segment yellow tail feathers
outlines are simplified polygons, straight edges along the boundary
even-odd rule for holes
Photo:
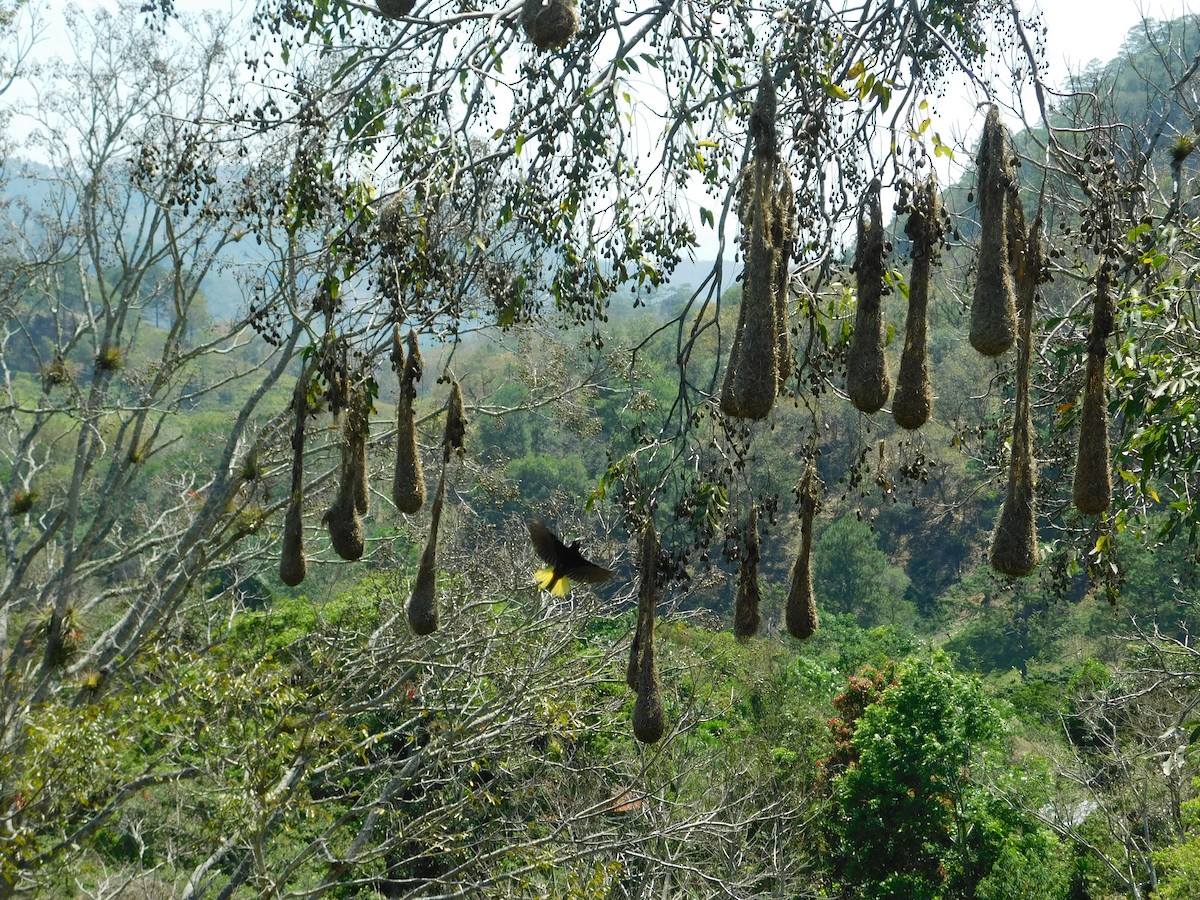
[[[539,589],[550,591],[555,596],[562,597],[567,595],[569,588],[567,577],[560,577],[556,579],[553,569],[546,568],[535,571],[534,579]]]

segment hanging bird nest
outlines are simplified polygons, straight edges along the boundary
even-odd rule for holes
[[[855,408],[866,413],[877,412],[887,402],[891,385],[885,353],[885,335],[882,316],[882,301],[885,277],[886,247],[880,197],[881,183],[875,178],[868,187],[859,216],[855,266],[858,293],[854,328],[847,356],[847,393]]]
[[[291,485],[290,501],[285,517],[280,559],[280,577],[284,584],[294,587],[302,583],[306,575],[307,561],[304,544],[302,509],[303,503],[304,470],[303,463],[306,425],[309,412],[308,400],[309,372],[304,372],[298,380],[293,393],[293,405],[294,425],[291,438],[292,454]]]
[[[538,49],[543,51],[561,47],[570,41],[578,31],[580,22],[576,7],[568,0],[525,0],[522,10],[521,23],[530,42]]]
[[[353,455],[350,464],[350,475],[353,480],[354,503],[356,511],[361,515],[365,515],[369,510],[369,471],[367,451],[367,441],[369,433],[369,416],[371,408],[371,402],[364,382],[360,382],[353,392],[347,414],[347,438],[348,452]]]
[[[1085,387],[1083,394],[1077,459],[1074,474],[1073,496],[1076,508],[1088,515],[1098,514],[1108,509],[1112,500],[1111,458],[1108,431],[1105,373],[1107,358],[1106,340],[1113,327],[1113,314],[1111,292],[1111,266],[1107,260],[1102,260],[1097,271],[1093,316],[1088,338]]]
[[[743,283],[741,343],[733,376],[733,391],[741,418],[764,419],[773,407],[778,388],[777,333],[778,318],[774,294],[776,253],[771,241],[772,186],[763,164],[758,164],[759,173],[755,180],[752,204],[753,215],[749,234]]]
[[[789,304],[789,267],[796,240],[796,209],[794,189],[787,169],[781,166],[778,171],[778,184],[773,198],[772,229],[772,243],[775,250],[773,296],[775,317],[777,386],[777,395],[784,395],[793,368],[790,339]]]
[[[762,60],[762,69],[756,93],[755,102],[749,121],[748,134],[754,148],[753,153],[756,158],[773,162],[779,155],[779,142],[777,130],[777,93],[774,78],[769,69],[768,60],[765,53]]]
[[[280,579],[286,586],[295,587],[302,583],[306,577],[307,559],[304,545],[302,511],[302,505],[298,496],[294,493],[286,511],[282,541],[279,570]]]
[[[819,628],[819,618],[813,590],[811,571],[811,554],[815,516],[819,508],[819,491],[820,481],[814,464],[810,462],[797,490],[800,508],[801,530],[800,546],[791,574],[791,580],[786,605],[785,623],[788,633],[799,640],[805,640],[813,635]]]
[[[1040,215],[1031,226],[1025,256],[1018,269],[1017,290],[1019,306],[1019,342],[1016,395],[1007,491],[992,539],[989,559],[994,570],[1011,577],[1023,577],[1032,573],[1038,564],[1035,491],[1036,483],[1030,391],[1030,374],[1032,354],[1032,326],[1036,288],[1041,279],[1044,264]]]
[[[447,464],[444,460],[438,486],[432,506],[430,528],[427,542],[420,559],[416,578],[406,611],[410,627],[415,634],[424,636],[433,633],[439,626],[439,615],[436,597],[436,581],[437,567],[436,562],[437,546],[445,489]]]
[[[364,447],[366,422],[362,406],[366,392],[360,387],[352,392],[355,396],[348,398],[348,407],[343,414],[341,441],[341,460],[337,493],[333,504],[324,515],[323,521],[327,526],[334,551],[344,560],[353,561],[360,559],[366,547],[361,516],[366,490],[365,453]]]
[[[361,517],[355,508],[353,494],[343,497],[339,496],[325,514],[323,521],[327,526],[332,546],[338,556],[347,561],[355,561],[361,558],[365,549],[365,539]]]
[[[932,266],[943,231],[942,207],[935,174],[931,175],[917,187],[911,214],[904,230],[912,243],[912,263],[904,344],[892,408],[893,418],[904,429],[918,429],[928,420],[931,412],[932,396],[928,359],[928,307]]]
[[[743,554],[739,568],[737,592],[735,596],[733,633],[738,639],[745,640],[755,635],[761,627],[761,616],[760,612],[761,596],[758,573],[760,553],[757,512],[757,505],[751,505],[746,524],[743,542]]]
[[[981,354],[991,357],[1005,353],[1016,339],[1016,301],[1009,247],[1010,239],[1008,219],[1018,202],[1015,196],[1016,176],[1009,148],[1008,132],[1001,120],[998,109],[993,105],[988,112],[977,158],[977,186],[980,229],[977,279],[971,307],[970,343]]]
[[[414,405],[416,394],[416,382],[421,378],[422,364],[415,330],[410,329],[407,340],[408,353],[406,358],[399,334],[399,325],[394,327],[392,359],[400,380],[400,387],[397,402],[397,426],[395,467],[392,490],[393,502],[399,511],[406,514],[413,514],[419,511],[426,497],[426,486],[417,441]]]
[[[452,378],[452,384],[447,409],[447,418],[443,441],[443,450],[444,460],[449,460],[452,451],[457,453],[460,458],[465,454],[465,434],[468,423],[461,388],[457,380]]]
[[[720,409],[725,415],[736,418],[742,418],[744,414],[738,395],[735,389],[736,374],[740,361],[743,338],[745,330],[745,319],[747,305],[743,294],[743,301],[739,307],[738,318],[734,337],[730,347],[730,351],[720,397]]]
[[[637,620],[634,636],[631,643],[629,663],[627,669],[627,683],[631,690],[637,691],[641,668],[643,641],[643,635],[648,621],[652,623],[659,600],[658,572],[659,552],[658,537],[650,520],[643,528],[640,539],[638,573],[639,579]]]
[[[631,670],[636,656],[636,696],[632,721],[634,737],[642,743],[654,743],[661,739],[665,730],[665,716],[656,657],[654,634],[655,615],[659,599],[657,565],[659,553],[659,540],[652,523],[648,521],[643,531],[641,543],[638,628],[635,643],[636,650],[631,652]]]
[[[376,0],[376,6],[380,14],[387,18],[396,19],[402,18],[408,16],[412,11],[415,6],[415,0]]]
[[[728,416],[758,420],[768,416],[777,395],[783,391],[791,366],[787,316],[787,266],[794,238],[795,203],[790,178],[779,165],[775,85],[764,58],[757,96],[747,129],[755,152],[742,175],[739,188],[739,216],[742,225],[745,260],[742,298],[737,329],[731,348],[721,395],[721,409]]]

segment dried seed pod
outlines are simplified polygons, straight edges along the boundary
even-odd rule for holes
[[[396,459],[391,498],[398,510],[406,514],[414,514],[422,507],[426,495],[426,486],[417,443],[414,406],[416,391],[415,383],[421,377],[421,362],[415,330],[410,330],[408,337],[409,352],[406,360],[399,338],[399,326],[394,328],[392,357],[393,363],[400,378],[400,388],[397,403]]]
[[[307,560],[304,546],[302,513],[303,499],[303,457],[308,409],[308,393],[309,379],[306,372],[298,379],[293,396],[293,408],[295,419],[291,440],[292,447],[291,496],[285,519],[280,560],[280,577],[284,584],[294,587],[302,583],[306,575]]]
[[[757,633],[761,625],[760,605],[761,597],[758,575],[758,565],[760,558],[759,536],[757,521],[757,505],[751,505],[745,529],[743,555],[739,570],[737,591],[735,597],[733,630],[736,637],[743,640],[751,637]]]
[[[636,739],[644,743],[653,743],[661,739],[665,728],[665,718],[659,676],[657,668],[654,634],[655,613],[658,601],[657,566],[659,543],[652,523],[648,522],[643,531],[641,565],[643,570],[639,596],[639,629],[640,635],[638,661],[637,692],[633,713],[633,732]]]
[[[547,50],[565,45],[577,32],[579,27],[579,16],[574,4],[566,0],[525,0],[522,10],[521,22],[527,37],[534,46],[540,50]]]
[[[858,221],[858,233],[855,264],[858,295],[854,328],[847,357],[847,393],[853,405],[862,412],[872,413],[883,407],[889,396],[891,385],[884,349],[885,339],[882,316],[882,301],[885,273],[886,250],[880,198],[881,183],[876,178],[869,186]]]
[[[376,6],[380,14],[388,18],[398,19],[409,15],[415,6],[415,0],[376,0]]]
[[[1102,260],[1097,272],[1093,317],[1088,339],[1086,376],[1080,420],[1080,433],[1074,477],[1073,493],[1075,506],[1084,514],[1098,514],[1108,509],[1112,499],[1112,486],[1105,376],[1107,358],[1106,339],[1112,328],[1111,270],[1108,260]]]
[[[791,574],[791,580],[786,607],[785,623],[788,633],[801,640],[811,637],[819,627],[819,618],[811,579],[811,554],[814,518],[819,507],[819,478],[811,461],[797,490],[800,507],[801,531],[800,547]]]
[[[443,441],[443,449],[444,461],[448,461],[452,451],[456,451],[461,458],[465,451],[465,433],[468,422],[465,410],[461,388],[457,380],[452,380],[452,386],[447,408],[447,418]]]
[[[931,270],[942,228],[942,212],[936,177],[933,173],[917,187],[912,213],[907,222],[905,232],[912,242],[912,264],[904,344],[892,408],[893,418],[904,429],[919,429],[930,417],[932,398],[928,360],[927,331]]]
[[[789,305],[789,266],[796,239],[796,213],[794,192],[791,179],[787,169],[781,166],[779,170],[779,183],[773,199],[774,207],[772,218],[772,243],[775,250],[773,295],[775,315],[777,386],[777,394],[783,395],[793,368],[790,340]]]
[[[418,635],[427,635],[436,631],[439,625],[439,616],[436,598],[436,555],[441,513],[444,499],[447,464],[444,460],[436,494],[432,505],[429,535],[419,563],[417,574],[406,611],[411,630]]]
[[[1032,223],[1024,256],[1018,268],[1017,286],[1020,334],[1017,367],[1017,380],[1011,454],[1006,495],[997,522],[990,550],[990,563],[995,570],[1011,577],[1024,577],[1033,572],[1038,562],[1035,489],[1036,483],[1030,392],[1030,379],[1034,301],[1044,264],[1041,234],[1041,216]]]
[[[980,225],[978,272],[971,310],[970,343],[979,352],[987,356],[999,356],[1011,347],[1016,338],[1016,302],[1010,260],[1007,219],[1016,181],[1008,145],[1008,134],[997,109],[993,104],[989,109],[977,159],[978,201]]]

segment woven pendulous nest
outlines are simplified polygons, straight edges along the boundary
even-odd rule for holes
[[[859,217],[855,264],[858,294],[854,328],[847,357],[847,393],[855,408],[866,413],[877,412],[887,401],[891,387],[885,352],[885,336],[882,317],[882,300],[884,285],[886,248],[880,199],[880,182],[875,178],[868,188]]]
[[[415,634],[424,636],[435,632],[439,625],[439,614],[436,597],[436,584],[437,566],[436,561],[438,537],[445,490],[447,462],[443,461],[438,487],[432,506],[430,528],[427,542],[420,559],[417,574],[406,610],[410,628]]]
[[[643,643],[642,638],[647,620],[652,623],[659,600],[658,570],[659,556],[659,543],[652,522],[648,521],[640,537],[638,574],[639,578],[637,623],[631,644],[626,676],[627,683],[630,689],[636,692],[638,688],[641,665]]]
[[[369,472],[367,450],[371,402],[364,383],[360,383],[353,393],[347,415],[348,431],[350,438],[349,450],[354,456],[351,464],[352,468],[355,510],[361,515],[365,515],[369,510],[370,501],[368,476]]]
[[[970,343],[979,352],[987,356],[997,356],[1007,351],[1014,343],[1016,336],[1016,301],[1010,255],[1008,219],[1017,203],[1013,193],[1016,180],[1007,131],[1000,118],[998,109],[993,105],[989,109],[977,158],[978,204],[980,220],[980,247],[976,285],[971,306]]]
[[[932,266],[942,231],[942,211],[936,176],[931,175],[917,187],[912,212],[906,224],[905,232],[912,242],[912,263],[904,344],[893,402],[892,413],[897,424],[906,429],[919,429],[930,417],[932,400],[928,356],[928,306]]]
[[[773,76],[769,69],[768,60],[765,54],[762,60],[762,69],[757,88],[754,107],[751,113],[748,129],[748,135],[753,145],[753,154],[756,159],[775,161],[779,155],[779,142],[777,130],[777,91]]]
[[[738,418],[744,417],[739,398],[735,389],[736,374],[740,361],[743,336],[745,329],[746,302],[743,294],[743,301],[739,308],[738,318],[734,337],[731,345],[720,398],[720,408],[725,415]]]
[[[636,668],[636,697],[632,720],[633,732],[636,739],[643,743],[654,743],[661,739],[665,730],[665,716],[659,674],[657,669],[654,633],[655,614],[659,599],[659,589],[657,567],[659,552],[659,540],[652,523],[648,521],[643,531],[641,540],[638,626],[631,654],[630,669]]]
[[[773,295],[775,315],[777,393],[783,396],[793,367],[790,340],[789,301],[789,265],[795,247],[796,235],[796,210],[794,190],[790,176],[786,168],[780,167],[778,174],[778,186],[773,198],[774,206],[772,220],[772,241],[775,251]]]
[[[306,575],[307,560],[304,543],[302,510],[303,502],[303,458],[308,407],[307,395],[308,377],[306,373],[299,378],[293,396],[293,406],[295,421],[291,439],[292,450],[291,491],[289,505],[286,511],[280,557],[280,578],[284,584],[294,587],[302,583]]]
[[[334,551],[344,560],[353,561],[360,559],[366,546],[361,515],[367,507],[367,482],[365,445],[368,423],[369,403],[364,386],[360,386],[349,392],[348,405],[343,417],[341,444],[341,460],[338,489],[334,502],[324,515],[323,521],[327,526]]]
[[[791,574],[791,580],[786,605],[785,623],[787,631],[796,639],[804,640],[812,636],[819,628],[819,618],[814,595],[811,574],[811,554],[815,515],[819,508],[819,479],[814,465],[810,462],[798,488],[798,497],[800,505],[801,533],[800,546]]]
[[[410,329],[407,340],[408,352],[406,357],[399,336],[399,326],[395,326],[393,334],[392,360],[400,380],[400,387],[397,405],[396,459],[392,489],[393,502],[399,511],[406,514],[413,514],[420,510],[426,498],[426,485],[417,443],[414,408],[416,385],[422,375],[422,363],[415,330]]]
[[[579,31],[579,16],[574,4],[566,0],[525,0],[522,10],[521,21],[526,35],[531,43],[540,50],[547,50],[563,46]]]
[[[461,388],[457,380],[453,379],[447,409],[447,418],[443,441],[443,460],[448,461],[452,452],[456,452],[461,459],[465,451],[465,434],[468,423]]]
[[[777,350],[777,313],[774,294],[776,253],[771,241],[771,182],[761,171],[755,179],[751,221],[743,282],[741,343],[733,376],[733,390],[741,418],[764,419],[773,407],[778,385]]]
[[[1031,344],[1036,288],[1041,279],[1044,264],[1040,215],[1032,224],[1024,256],[1018,269],[1017,290],[1019,309],[1019,341],[1016,396],[1012,440],[1012,447],[1007,490],[991,543],[989,562],[995,570],[1011,577],[1023,577],[1032,573],[1038,564],[1035,491],[1036,483],[1030,392]]]
[[[281,581],[287,586],[294,587],[302,583],[306,577],[307,561],[303,533],[302,504],[298,496],[294,493],[286,512],[282,541],[279,571]]]
[[[1112,499],[1112,486],[1105,376],[1107,360],[1106,338],[1112,331],[1111,263],[1103,259],[1097,271],[1093,318],[1088,338],[1086,374],[1080,423],[1079,443],[1074,476],[1073,494],[1075,506],[1084,514],[1098,514],[1108,509]]]
[[[783,391],[791,368],[787,315],[788,264],[794,241],[795,200],[789,175],[780,164],[776,128],[776,98],[774,81],[765,60],[748,132],[754,147],[753,157],[741,176],[739,214],[742,226],[745,261],[743,276],[743,297],[721,396],[721,408],[726,415],[760,420],[769,414],[776,396]]]
[[[761,626],[761,616],[760,612],[761,596],[758,573],[758,566],[760,559],[759,535],[757,521],[757,505],[751,505],[745,528],[743,554],[738,575],[738,584],[735,598],[733,630],[736,638],[744,640],[756,634]]]
[[[380,14],[388,18],[393,18],[398,19],[409,15],[415,6],[415,0],[376,0],[376,6]]]

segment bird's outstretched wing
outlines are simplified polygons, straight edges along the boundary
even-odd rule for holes
[[[550,568],[534,574],[541,588],[554,591],[563,580],[570,579],[591,584],[601,584],[614,577],[614,572],[589,561],[580,553],[575,544],[567,546],[550,530],[542,520],[532,520],[528,526],[531,540],[536,553]]]
[[[566,550],[565,546],[546,525],[544,521],[537,519],[529,522],[528,528],[532,544],[537,556],[552,567],[562,563],[562,552]]]

